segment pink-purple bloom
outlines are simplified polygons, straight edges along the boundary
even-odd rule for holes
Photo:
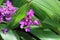
[[[8,0],[6,0],[6,3],[2,6],[4,7],[0,7],[0,23],[5,21],[6,22],[11,20],[12,19],[12,15],[16,12],[17,8],[13,6],[11,2]],[[6,28],[7,29],[2,29],[2,31],[5,35],[7,33],[8,29]]]
[[[27,15],[31,17],[35,16],[34,15],[34,12],[31,8],[28,13],[27,11]]]
[[[24,21],[22,21],[18,23],[21,24],[20,27],[22,30],[23,28],[24,24],[25,26]]]
[[[5,21],[9,21],[13,18],[11,18],[13,13],[15,13],[17,9],[17,8],[13,6],[11,2],[8,0],[6,0],[6,3],[2,6],[4,7],[0,7],[0,22]]]
[[[27,13],[27,15],[23,20],[19,22],[21,30],[22,28],[23,30],[24,26],[27,26],[25,29],[26,32],[30,32],[30,29],[32,24],[37,25],[39,25],[40,24],[38,20],[35,20],[33,23],[32,17],[34,16],[34,12],[31,8]]]
[[[40,24],[39,20],[34,20],[33,24],[35,25],[39,25]]]
[[[2,31],[5,35],[8,31],[8,29],[7,28],[3,29],[2,30]]]
[[[30,32],[30,27],[28,27],[24,30],[27,32]]]

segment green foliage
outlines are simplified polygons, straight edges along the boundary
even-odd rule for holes
[[[60,38],[60,37],[53,32],[49,29],[47,28],[41,29],[41,27],[36,26],[32,26],[31,31],[31,33],[38,37],[39,39],[43,40],[47,40],[51,39],[52,40],[59,40]],[[34,28],[33,29],[33,27],[34,27]]]
[[[32,8],[33,9],[35,13],[35,17],[40,20],[41,24],[38,26],[36,26],[32,25],[31,30],[31,32],[29,33],[31,33],[39,39],[44,40],[60,40],[60,1],[56,0],[11,0],[11,2],[12,2],[14,6],[18,7],[18,9],[15,15],[12,16],[12,21],[7,24],[1,24],[0,22],[0,35],[1,35],[0,39],[9,40],[21,40],[19,39],[26,40],[38,40],[36,38],[31,36],[27,33],[26,33],[23,31],[18,30],[14,31],[16,27],[17,29],[19,26],[19,21],[20,21],[25,17],[28,10]],[[1,32],[1,28],[7,28],[8,26],[9,30],[6,35]],[[0,0],[0,4],[4,3],[3,2],[3,0]],[[22,30],[23,30],[23,29],[22,28]],[[53,30],[53,31],[52,32],[52,30]],[[1,39],[1,37],[2,37],[2,38]]]
[[[10,30],[9,30],[7,34],[3,34],[0,30],[0,34],[4,40],[21,40],[16,36],[15,32],[14,32]]]
[[[25,0],[11,0],[14,6],[19,7],[23,6],[27,1]]]
[[[0,6],[2,4],[3,0],[0,0]]]

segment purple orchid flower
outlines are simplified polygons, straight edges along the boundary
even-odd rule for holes
[[[34,20],[33,24],[35,25],[39,25],[41,23],[37,20]]]
[[[27,15],[30,15],[28,16],[32,17],[34,16],[34,12],[31,8],[28,13],[27,11]]]
[[[20,27],[22,30],[24,26],[24,21],[22,21],[18,23],[21,24]]]
[[[5,35],[8,31],[8,29],[7,28],[3,29],[2,30],[2,31]]]
[[[30,32],[30,27],[28,27],[24,30],[27,32]]]
[[[6,0],[6,3],[2,6],[4,7],[0,7],[0,24],[2,22],[6,22],[12,20],[12,18],[11,18],[14,13],[16,12],[17,8],[13,6],[11,2],[8,0]],[[5,35],[8,31],[7,27],[6,29],[2,29],[2,31]]]
[[[5,7],[0,7],[0,21],[1,23],[3,19],[3,21],[9,21],[13,19],[11,18],[14,12],[15,13],[17,9],[17,8],[13,6],[11,2],[8,0],[6,0],[6,2],[4,6]]]
[[[23,30],[24,26],[27,26],[25,29],[26,32],[30,32],[30,29],[32,24],[37,25],[39,25],[40,24],[38,20],[35,20],[33,23],[32,17],[34,16],[34,12],[31,8],[27,13],[27,15],[23,20],[19,22],[21,30],[22,28]]]

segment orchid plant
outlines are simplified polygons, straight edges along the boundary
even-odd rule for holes
[[[58,0],[0,0],[0,40],[60,40],[60,35],[59,37],[60,33],[60,1]]]

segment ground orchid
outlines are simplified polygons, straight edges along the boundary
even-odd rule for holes
[[[41,23],[37,20],[36,19],[33,23],[32,17],[34,16],[34,12],[31,8],[27,13],[27,15],[23,20],[18,23],[21,24],[20,27],[22,29],[25,27],[23,26],[27,26],[25,29],[26,32],[30,32],[31,25],[39,25]]]
[[[6,0],[6,3],[2,6],[4,7],[0,7],[0,23],[3,22],[7,22],[12,20],[12,15],[16,12],[17,8],[13,6],[11,2],[8,0]],[[6,29],[2,29],[3,33],[6,33],[8,31],[7,28]]]

